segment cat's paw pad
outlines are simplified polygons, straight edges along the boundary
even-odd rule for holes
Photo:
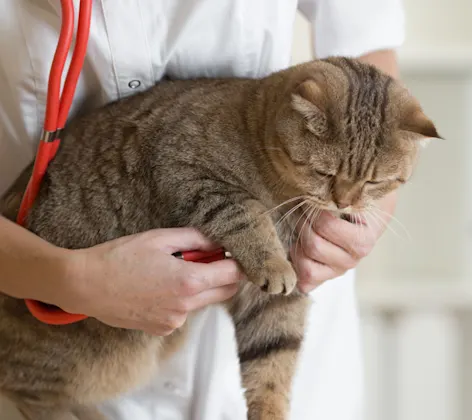
[[[287,260],[280,258],[273,258],[265,261],[264,265],[254,278],[253,282],[257,285],[264,291],[270,294],[282,294],[287,295],[291,293],[295,287],[297,282],[297,276],[291,264]]]

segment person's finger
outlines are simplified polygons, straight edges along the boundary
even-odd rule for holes
[[[324,239],[343,249],[352,255],[359,258],[363,256],[375,241],[375,235],[370,227],[365,224],[355,224],[336,217],[328,212],[323,212],[316,221],[315,232]]]
[[[202,263],[184,262],[183,269],[180,274],[181,278],[180,287],[178,291],[179,295],[188,296],[193,296],[206,290],[237,283],[242,280],[244,276],[239,266],[235,260],[228,259],[209,263]]]
[[[192,228],[170,228],[165,230],[161,229],[153,231],[149,231],[149,234],[155,234],[155,240],[158,241],[158,249],[170,254],[180,251],[201,250],[211,250],[219,247],[197,230]]]
[[[115,328],[134,329],[142,329],[143,325],[144,325],[143,322],[139,322],[134,320],[130,320],[116,317],[98,317],[97,319],[101,322]]]
[[[211,304],[221,303],[227,300],[236,294],[238,290],[238,284],[232,284],[228,285],[206,290],[194,296],[189,299],[189,311],[197,310]]]
[[[154,322],[149,319],[137,321],[114,317],[99,318],[98,320],[112,327],[144,331],[150,334],[158,336],[164,336],[168,335],[183,325],[186,319],[186,314],[174,312],[175,313],[167,314],[165,321]]]
[[[296,252],[292,251],[291,259],[298,276],[298,287],[301,292],[308,293],[326,281],[338,277],[340,274],[331,267],[313,260],[306,256],[302,250]]]
[[[357,264],[357,260],[350,254],[343,249],[321,237],[312,231],[305,231],[301,236],[300,241],[301,241],[300,245],[303,249],[305,256],[317,262],[330,266],[336,271],[343,271],[353,267]]]

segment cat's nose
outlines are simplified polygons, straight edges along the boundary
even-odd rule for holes
[[[346,200],[336,200],[336,204],[338,208],[339,209],[341,210],[346,208],[350,206],[352,204]]]

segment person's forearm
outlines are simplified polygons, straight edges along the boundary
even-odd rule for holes
[[[394,50],[379,50],[360,56],[359,59],[361,61],[375,66],[384,72],[395,78],[399,78],[399,72],[397,58],[396,54]]]
[[[25,229],[0,216],[0,292],[18,298],[30,298],[54,304],[56,293],[61,293],[68,275],[68,255],[69,251],[53,246]]]

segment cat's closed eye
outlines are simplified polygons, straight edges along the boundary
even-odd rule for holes
[[[365,182],[365,184],[370,185],[377,185],[389,183],[399,183],[403,184],[407,182],[406,181],[405,179],[397,178],[395,179],[376,180],[370,180]]]
[[[332,178],[334,175],[326,172],[315,169],[314,171],[313,169],[314,174],[318,175],[318,176],[323,178],[328,179]]]

